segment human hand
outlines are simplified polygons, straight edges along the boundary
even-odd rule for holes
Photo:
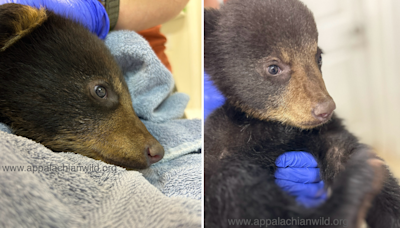
[[[275,163],[278,168],[275,172],[276,184],[282,188],[286,192],[290,195],[295,196],[298,203],[303,205],[306,207],[316,207],[325,201],[327,197],[327,193],[324,188],[324,184],[320,177],[320,171],[317,163],[313,156],[310,153],[298,151],[294,151],[290,152],[287,152],[278,157]]]
[[[225,98],[213,84],[209,77],[205,72],[204,74],[204,119],[214,110],[219,107],[223,105],[225,101]]]
[[[85,27],[90,31],[95,34],[101,39],[105,38],[109,31],[110,24],[108,16],[106,11],[103,5],[99,1],[95,0],[67,0],[69,1],[61,0],[0,0],[0,4],[11,3],[15,3],[24,5],[28,5],[37,8],[44,7],[52,11],[57,14],[68,18],[83,25]]]

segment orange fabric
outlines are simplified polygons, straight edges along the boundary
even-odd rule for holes
[[[153,50],[161,61],[167,68],[168,70],[172,72],[172,69],[168,59],[164,51],[165,51],[165,44],[167,40],[165,36],[160,32],[161,26],[162,25],[159,25],[139,32],[137,33],[139,34],[145,38],[149,43]]]

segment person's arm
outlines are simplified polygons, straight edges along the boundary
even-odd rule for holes
[[[210,7],[213,8],[219,8],[220,5],[219,4],[218,0],[204,0],[204,8]]]
[[[114,30],[128,30],[139,31],[150,28],[155,26],[166,22],[172,19],[179,14],[180,11],[185,7],[189,0],[120,0],[119,14],[117,23]]]

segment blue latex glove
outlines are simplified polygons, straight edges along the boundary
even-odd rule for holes
[[[110,24],[108,16],[106,10],[100,2],[96,0],[0,0],[0,4],[11,3],[16,3],[24,5],[28,5],[37,8],[44,7],[54,12],[59,15],[72,19],[76,22],[80,23],[101,39],[105,38],[109,31]]]
[[[320,177],[320,171],[317,163],[313,156],[309,153],[298,151],[291,152],[287,152],[278,157],[275,163],[278,168],[275,173],[276,183],[286,192],[291,195],[296,197],[297,202],[307,207],[316,207],[325,201],[327,197],[326,191],[324,188],[324,184]]]
[[[205,72],[204,75],[204,119],[215,109],[223,105],[225,101],[225,99],[223,96],[219,91],[213,84],[209,77]]]

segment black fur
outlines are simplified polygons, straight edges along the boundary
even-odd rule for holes
[[[303,4],[296,0],[231,0],[219,10],[205,10],[205,68],[215,84],[227,98],[227,102],[208,117],[205,124],[205,227],[230,227],[228,219],[258,219],[325,218],[346,220],[346,224],[321,226],[300,226],[308,227],[358,227],[364,217],[371,228],[400,227],[400,188],[397,182],[387,170],[373,162],[378,161],[370,148],[359,143],[356,137],[347,131],[338,118],[334,114],[330,121],[321,126],[306,130],[284,124],[279,121],[265,120],[252,116],[251,109],[256,109],[260,107],[275,108],[275,100],[280,99],[286,88],[284,83],[277,83],[260,79],[257,63],[264,58],[286,48],[301,54],[312,42],[317,40],[316,26],[311,13]],[[326,202],[317,208],[307,209],[297,204],[294,198],[282,191],[274,182],[275,161],[278,156],[288,151],[306,150],[315,156],[321,171],[321,177],[327,186],[332,189],[332,194]],[[237,106],[244,102],[251,111]],[[275,227],[301,227],[296,225]],[[291,77],[295,77],[295,72],[291,72]],[[368,210],[367,216],[363,211]]]

